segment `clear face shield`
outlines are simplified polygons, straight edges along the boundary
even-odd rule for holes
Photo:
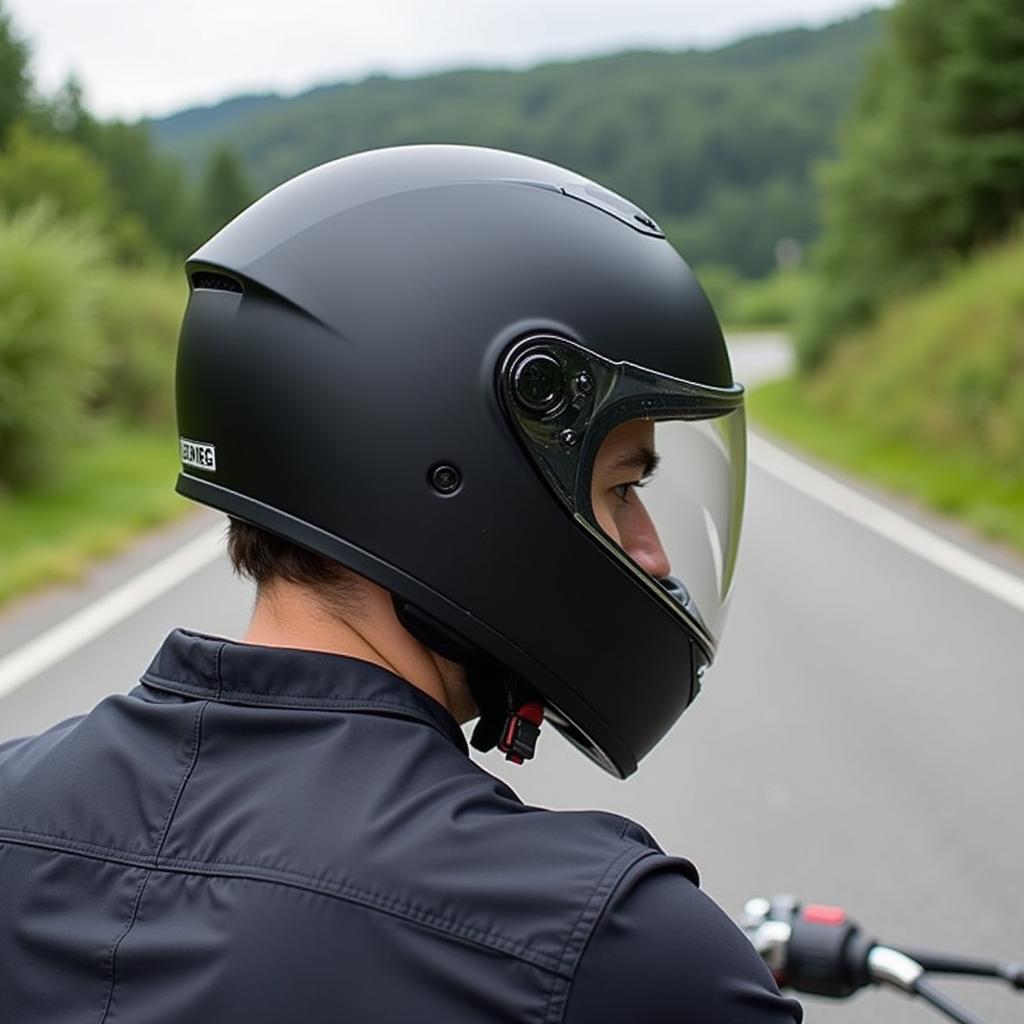
[[[615,363],[555,336],[534,336],[516,344],[505,359],[501,376],[506,402],[522,441],[546,479],[583,528],[615,558],[637,576],[668,609],[685,620],[708,665],[712,661],[724,626],[738,549],[745,485],[745,424],[742,387],[717,388],[677,379],[626,363]]]

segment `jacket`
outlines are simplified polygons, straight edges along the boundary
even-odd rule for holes
[[[246,645],[178,630],[171,634],[132,693],[108,697],[91,712],[33,737],[0,745],[0,1021],[175,1024],[182,1022],[517,1022],[686,1021],[776,1024],[800,1019],[799,1005],[782,997],[745,938],[701,891],[691,863],[665,855],[641,827],[616,815],[594,812],[557,812],[530,807],[469,759],[463,734],[446,709],[407,682],[372,664],[335,655]]]

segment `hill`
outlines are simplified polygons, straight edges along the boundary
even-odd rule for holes
[[[357,83],[322,86],[292,98],[270,95],[238,97],[212,107],[187,110],[149,124],[159,144],[197,172],[214,146],[228,143],[238,154],[261,192],[320,162],[365,149],[407,143],[458,142],[519,150],[575,168],[630,196],[657,217],[692,263],[725,262],[742,275],[761,275],[773,267],[776,242],[787,236],[807,243],[816,234],[812,169],[816,161],[832,152],[838,126],[850,105],[869,53],[880,38],[884,15],[876,11],[819,29],[796,29],[752,37],[714,51],[634,52],[544,65],[525,71],[465,70],[404,79],[377,75]]]
[[[842,339],[824,367],[800,382],[793,380],[771,384],[753,393],[754,418],[826,459],[965,520],[991,536],[1013,542],[1024,550],[1024,364],[1024,234],[1005,245],[984,251],[917,295],[889,304],[873,326]]]

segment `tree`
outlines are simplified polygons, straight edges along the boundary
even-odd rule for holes
[[[213,147],[227,143],[237,153],[258,193],[326,160],[377,147],[422,142],[462,143],[515,150],[570,167],[633,199],[680,240],[683,254],[694,263],[723,263],[746,275],[763,275],[773,270],[775,244],[785,236],[809,243],[817,233],[810,165],[834,151],[837,125],[850,106],[869,51],[881,35],[883,14],[873,11],[827,28],[789,30],[751,39],[711,52],[636,52],[551,64],[525,71],[448,71],[410,80],[373,76],[361,82],[320,87],[298,97],[242,96],[211,107],[184,111],[152,124],[155,139],[200,178]],[[211,229],[231,214],[226,209],[211,222]]]
[[[209,235],[216,232],[252,202],[253,195],[240,161],[232,149],[222,145],[213,151],[208,160],[201,185],[201,205],[204,228]]]
[[[145,123],[130,124],[114,122],[92,122],[86,145],[105,169],[121,210],[141,222],[155,241],[178,258],[193,250],[202,241],[201,232],[197,230],[192,202],[180,167],[176,161],[157,152]]]
[[[1007,235],[1024,211],[1024,8],[1018,0],[905,0],[890,13],[888,38],[868,76],[844,138],[839,159],[824,168],[823,234],[814,258],[821,285],[799,342],[803,366],[817,366],[844,332],[870,321],[889,298],[917,289],[943,272],[950,264]]]
[[[102,168],[79,146],[62,138],[43,137],[32,134],[21,124],[11,130],[6,149],[0,155],[0,198],[9,213],[44,201],[58,216],[90,219],[98,225],[107,223],[111,215],[113,202],[109,186]]]
[[[101,240],[82,223],[59,218],[42,204],[12,214],[0,213],[0,491],[36,484],[59,472],[74,441],[83,435],[88,397],[96,384],[102,360],[102,345],[96,326],[96,301],[105,254]]]
[[[0,145],[4,143],[11,125],[27,110],[31,83],[28,70],[29,52],[27,44],[17,35],[11,24],[10,17],[4,9],[0,0]]]
[[[77,76],[71,74],[55,95],[44,105],[48,128],[88,148],[93,148],[95,143],[97,124],[86,108],[84,88]]]

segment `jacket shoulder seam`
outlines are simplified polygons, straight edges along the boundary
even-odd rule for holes
[[[561,959],[538,952],[515,940],[443,918],[429,911],[416,908],[399,900],[366,891],[353,886],[304,875],[235,862],[209,862],[154,856],[22,829],[0,828],[0,840],[75,856],[81,856],[165,873],[234,878],[304,890],[329,898],[357,905],[418,924],[438,934],[510,956],[555,975],[565,977]]]
[[[565,980],[563,985],[552,985],[543,1019],[551,1024],[562,1022],[568,1001],[566,997],[587,942],[609,899],[620,881],[634,864],[649,856],[656,855],[657,851],[625,839],[625,832],[629,825],[628,819],[624,819],[618,838],[629,844],[612,860],[591,893],[564,945],[559,959],[560,963],[559,977]]]
[[[157,865],[171,825],[187,784],[192,775],[199,756],[203,715],[208,702],[204,701],[198,705],[193,726],[192,747],[188,764],[165,816],[152,858],[152,867],[146,871],[134,899],[130,916],[122,931],[115,940],[108,957],[109,971],[109,979],[104,1006],[98,1024],[104,1024],[109,1015],[117,980],[117,954],[122,944],[134,927],[145,891],[153,872]]]
[[[154,854],[154,865],[158,862],[175,816],[182,800],[185,790],[198,762],[200,752],[202,733],[202,724],[205,711],[208,705],[208,701],[201,701],[198,706],[193,727],[192,749],[188,765],[166,815]]]

